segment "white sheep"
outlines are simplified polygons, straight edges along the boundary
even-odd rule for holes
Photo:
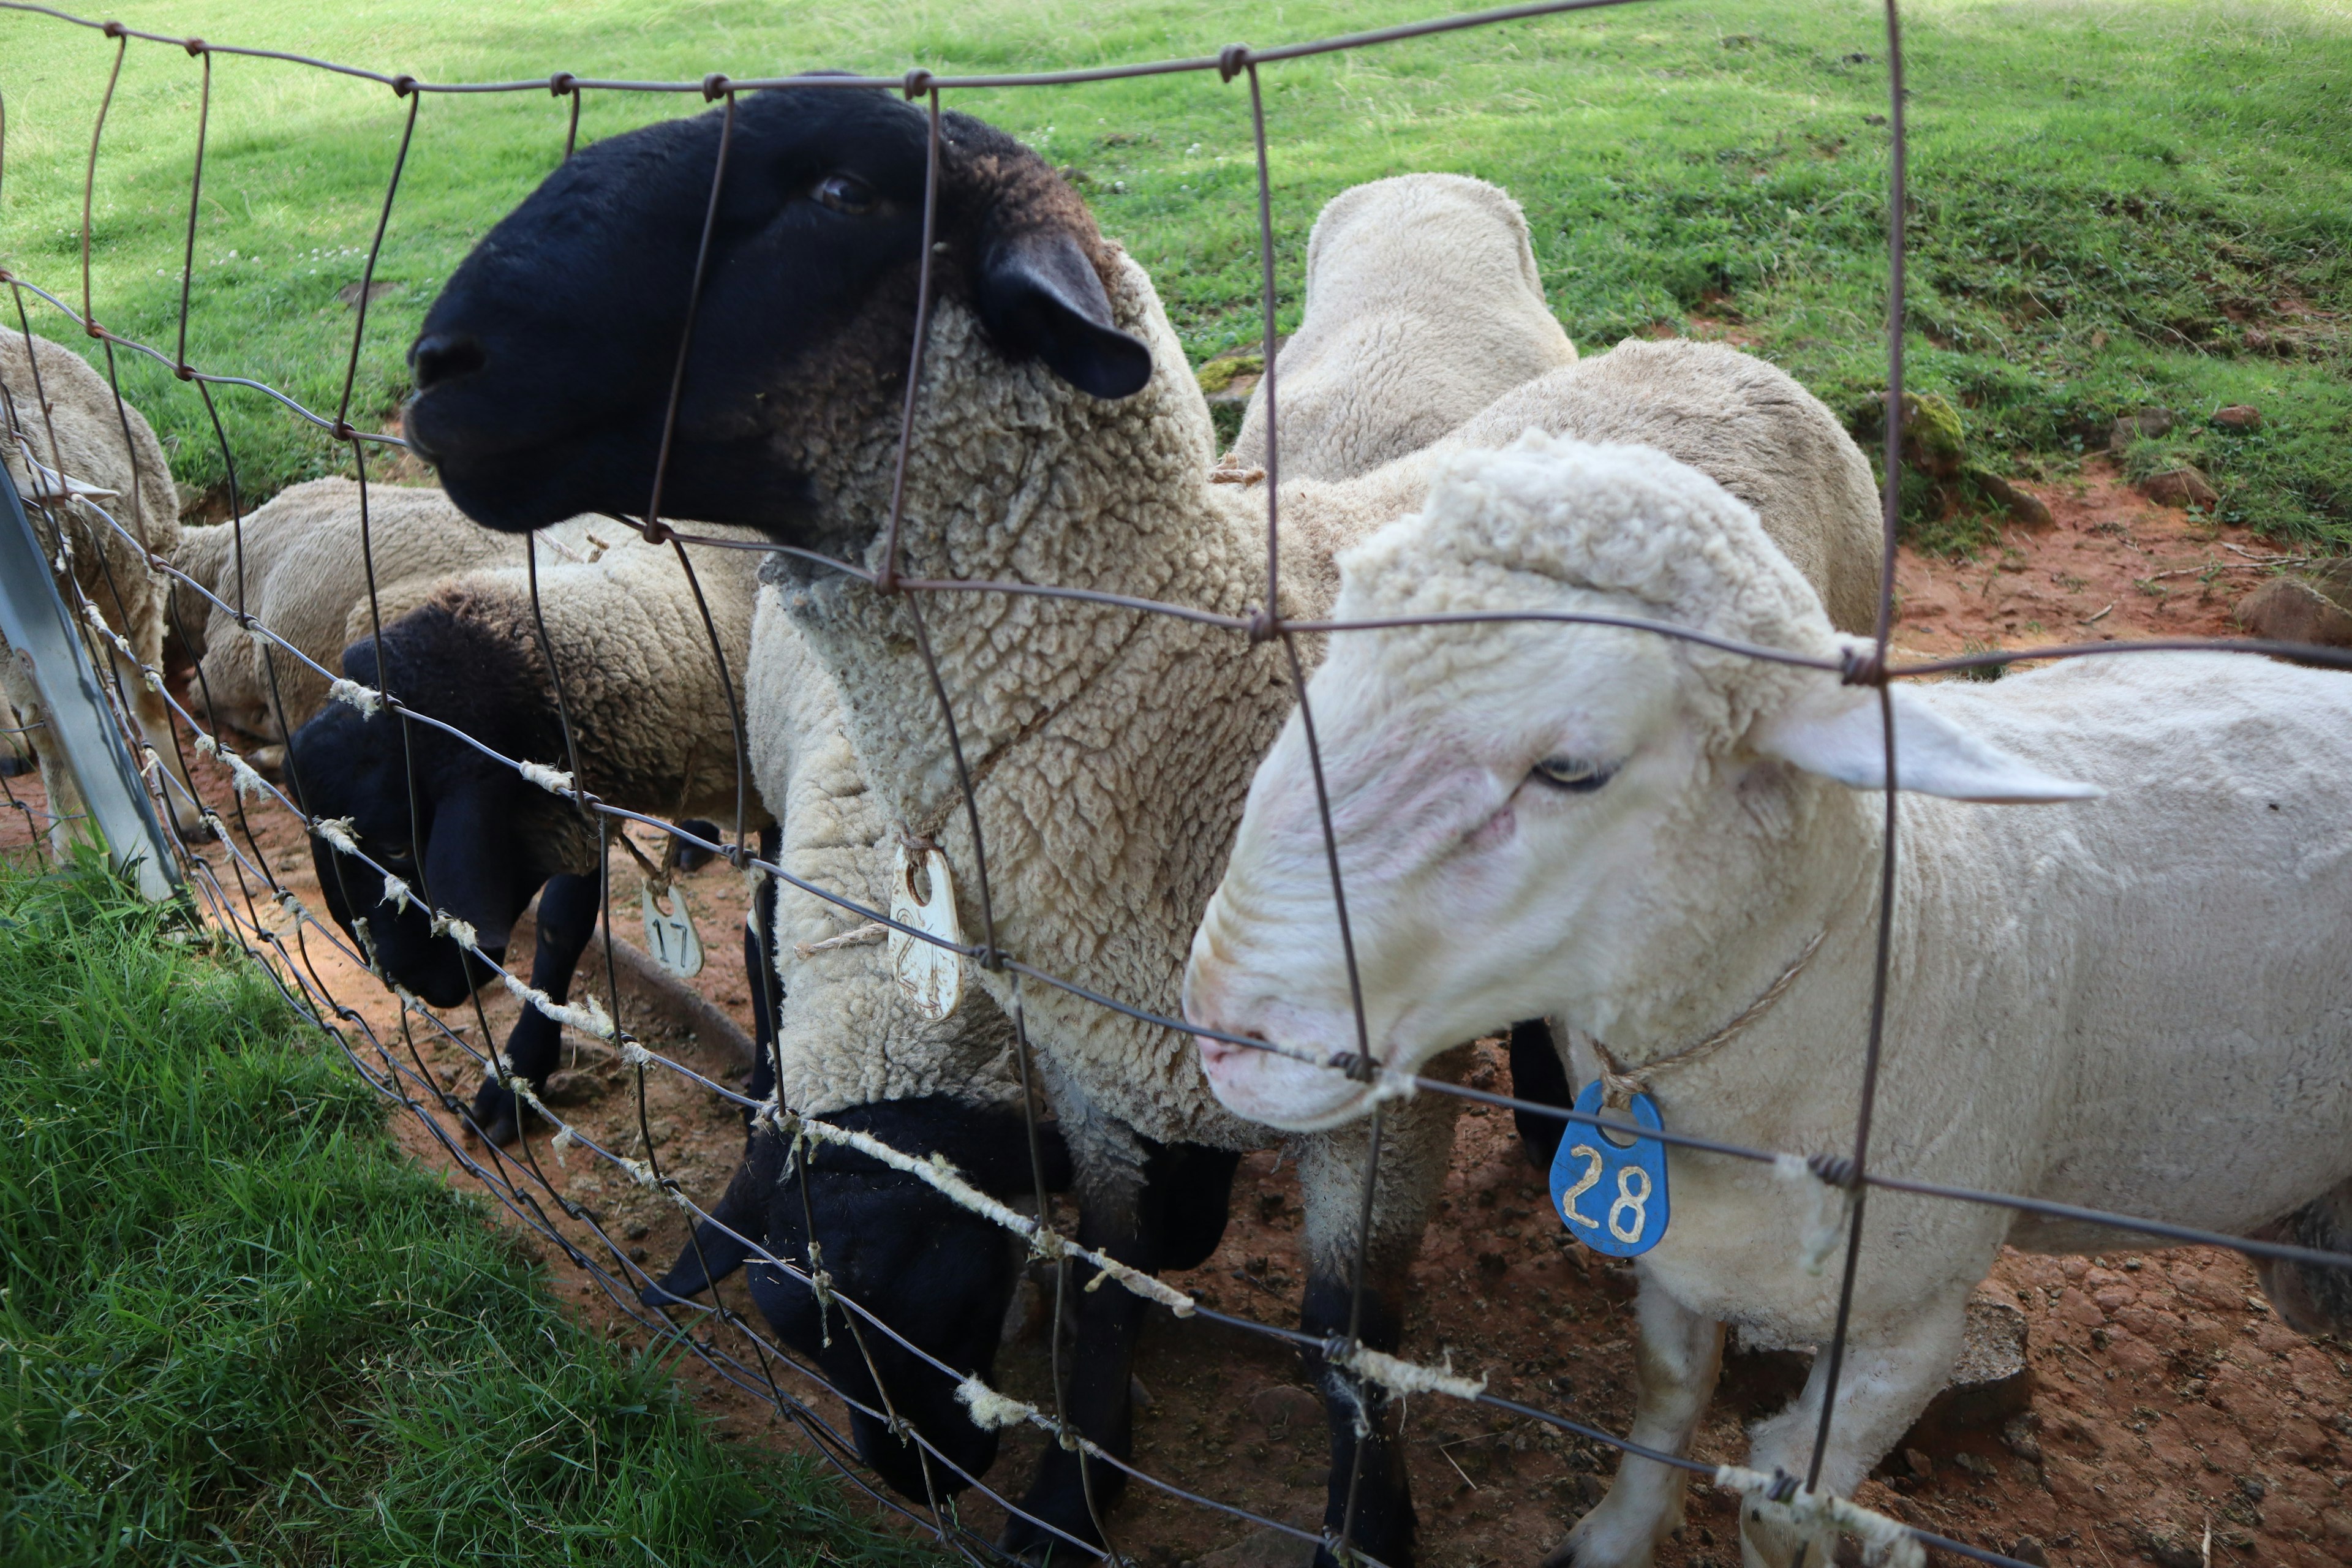
[[[1348,479],[1430,445],[1513,388],[1576,359],[1576,350],[1547,305],[1524,212],[1507,192],[1482,180],[1447,174],[1410,174],[1349,187],[1324,206],[1311,231],[1307,252],[1303,319],[1276,357],[1281,479]],[[1225,466],[1263,468],[1267,461],[1264,381],[1254,393]]]
[[[236,620],[236,606],[318,664],[334,669],[343,647],[373,632],[368,568],[374,565],[375,610],[388,626],[443,578],[476,568],[523,564],[524,541],[473,524],[439,489],[373,483],[367,487],[367,553],[362,552],[361,487],[352,479],[328,477],[290,486],[236,522],[183,529],[171,562],[220,602],[183,583],[174,584],[174,616],[199,673],[190,683],[191,711],[263,741],[251,760],[274,766],[278,748],[328,700],[330,679],[267,638],[244,632]],[[608,520],[583,519],[545,531],[539,544],[542,569],[593,558],[629,531]]]
[[[149,552],[168,559],[179,539],[177,494],[163,449],[145,420],[80,355],[45,339],[0,331],[0,455],[32,521],[45,555],[63,568],[105,621],[103,668],[110,663],[141,735],[170,778],[162,790],[182,832],[196,832],[204,818],[187,780],[163,693],[148,685],[140,667],[161,671],[168,586],[149,563]],[[48,837],[53,853],[64,856],[84,808],[66,761],[44,737],[44,708],[38,689],[18,659],[0,644],[0,727],[23,730],[37,762],[54,822]]]
[[[2305,1242],[2342,1250],[2352,1167],[2352,978],[2340,942],[2352,905],[2352,679],[2243,657],[2180,654],[2081,660],[1988,684],[1892,687],[1901,797],[1891,975],[1870,1163],[1880,1173],[2135,1214],[2242,1237],[2275,1224]],[[1409,1071],[1454,1041],[1533,1014],[1567,1021],[1582,1081],[1609,1069],[1647,1085],[1668,1131],[1798,1154],[1852,1149],[1874,966],[1886,775],[1878,694],[1837,678],[1617,626],[1529,622],[1345,634],[1308,685],[1373,1049],[1386,1068]],[[1653,451],[1531,437],[1504,452],[1459,458],[1422,510],[1344,556],[1340,618],[1517,610],[1637,617],[1826,659],[1842,650],[1815,594],[1740,503],[1703,475]],[[1843,1236],[1831,1190],[1800,1171],[1669,1149],[1669,1227],[1639,1264],[1641,1393],[1633,1440],[1684,1452],[1713,1388],[1726,1322],[1752,1324],[1774,1342],[1826,1342],[1836,1310]],[[1295,719],[1258,773],[1229,868],[1194,941],[1186,1005],[1194,1022],[1325,1058],[1357,1039],[1304,735]],[[1871,1192],[1846,1354],[1821,1481],[1848,1493],[1941,1387],[1961,1340],[1966,1300],[2003,1243],[2048,1251],[2104,1246],[2115,1233],[1978,1205]],[[1365,1086],[1290,1058],[1204,1043],[1207,1070],[1229,1107],[1284,1127],[1325,1127],[1370,1107]],[[1555,1563],[1643,1564],[1680,1518],[1682,1474],[1629,1456],[1608,1498],[1570,1531]],[[1750,1468],[1804,1474],[1823,1400],[1826,1357],[1797,1402],[1754,1428]],[[1750,1506],[1742,1521],[1749,1563],[1788,1563],[1799,1537],[1773,1510]],[[2047,812],[1994,811],[1964,802],[2063,802]]]
[[[772,157],[819,157],[826,174],[769,193],[772,219],[716,238],[702,318],[733,324],[695,341],[667,493],[680,512],[756,522],[780,541],[884,566],[883,527],[903,500],[899,564],[924,576],[1017,581],[1159,597],[1244,617],[1266,599],[1263,489],[1214,483],[1209,413],[1150,283],[1038,157],[982,123],[952,114],[942,121],[938,278],[902,497],[896,486],[915,239],[880,227],[923,200],[923,117],[878,95],[783,89],[739,105],[739,132]],[[801,563],[790,610],[816,659],[838,682],[848,731],[887,822],[945,850],[965,941],[983,939],[979,858],[925,651],[936,661],[976,794],[997,944],[1038,969],[1163,1015],[1176,1006],[1185,945],[1222,868],[1253,764],[1294,700],[1286,653],[1194,622],[1066,598],[964,592],[921,595],[922,638],[908,602]],[[539,526],[571,510],[642,507],[652,473],[625,456],[660,447],[681,321],[602,308],[616,285],[635,299],[685,299],[688,280],[653,241],[715,156],[718,122],[705,117],[612,139],[567,163],[453,275],[416,343],[408,431],[470,514],[502,527]],[[1085,1233],[1139,1268],[1157,1266],[1153,1226],[1209,1210],[1205,1196],[1161,1201],[1150,1173],[1185,1150],[1261,1148],[1271,1135],[1217,1105],[1181,1036],[1004,969],[968,976],[1026,1020],[1045,1088],[1071,1148]],[[1875,552],[1867,470],[1828,416],[1776,371],[1754,370],[1787,394],[1763,406],[1691,392],[1649,416],[1665,439],[1678,418],[1705,423],[1686,438],[1728,451],[1736,482],[1776,483],[1786,441],[1762,429],[1811,421],[1852,459],[1853,484],[1816,462],[1780,521],[1826,571],[1853,538]],[[1400,1106],[1386,1129],[1364,1272],[1363,1339],[1392,1349],[1402,1330],[1402,1289],[1450,1143],[1451,1107],[1427,1100]],[[1331,553],[1416,503],[1426,487],[1426,454],[1344,483],[1285,485],[1280,613],[1311,617],[1338,586]],[[1361,1412],[1351,1379],[1329,1373],[1337,1465],[1326,1521],[1385,1563],[1406,1563],[1414,1529],[1391,1403]],[[1366,1133],[1354,1127],[1298,1141],[1310,1279],[1305,1320],[1312,1332],[1345,1332],[1360,1234]],[[1546,395],[1575,418],[1613,416],[1676,355],[1702,381],[1713,350],[1657,344],[1563,368],[1507,396],[1451,442],[1496,445],[1546,419]],[[1129,1427],[1125,1361],[1108,1352],[1078,1374],[1071,1412],[1082,1432],[1120,1453]],[[1057,1447],[1023,1506],[1075,1534],[1092,1531],[1074,1455]],[[1110,1289],[1083,1295],[1080,1343],[1132,1347],[1135,1303]],[[1360,1422],[1373,1434],[1353,1519],[1343,1519]],[[1204,1155],[1199,1185],[1222,1224],[1225,1191]],[[578,358],[593,322],[596,374],[550,376]],[[1016,1519],[1007,1542],[1042,1550],[1045,1537]]]

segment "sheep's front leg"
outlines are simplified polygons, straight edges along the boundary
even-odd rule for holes
[[[596,924],[601,897],[596,877],[561,875],[549,879],[540,896],[530,984],[560,1005],[568,1002],[570,985]],[[502,1048],[509,1071],[539,1088],[560,1059],[561,1026],[535,1007],[526,1005]],[[503,1146],[520,1137],[520,1105],[517,1096],[495,1079],[485,1079],[469,1115],[486,1141]]]
[[[1720,1371],[1724,1326],[1686,1309],[1644,1271],[1638,1294],[1636,1352],[1639,1392],[1630,1440],[1653,1450],[1684,1455],[1710,1399]],[[1681,1524],[1686,1479],[1684,1470],[1630,1454],[1624,1455],[1606,1498],[1575,1525],[1546,1561],[1546,1568],[1647,1568],[1657,1543]]]
[[[1963,1288],[1945,1300],[1933,1300],[1917,1310],[1873,1313],[1858,1301],[1850,1325],[1829,1442],[1821,1468],[1820,1489],[1849,1496],[1876,1460],[1892,1447],[1940,1389],[1962,1345],[1968,1289]],[[1801,1479],[1808,1474],[1827,1379],[1827,1355],[1819,1355],[1801,1395],[1784,1410],[1753,1426],[1749,1467],[1767,1472],[1780,1468]],[[1748,1568],[1791,1568],[1802,1538],[1765,1510],[1751,1504],[1743,1510],[1741,1525],[1743,1560]]]
[[[1356,1253],[1363,1248],[1361,1304],[1356,1336],[1366,1348],[1394,1354],[1402,1348],[1409,1279],[1444,1169],[1460,1102],[1444,1095],[1425,1095],[1386,1106],[1369,1237],[1363,1235],[1364,1179],[1371,1124],[1366,1121],[1302,1140],[1297,1147],[1307,1232],[1308,1279],[1300,1327],[1319,1340],[1347,1335],[1355,1310]],[[1402,1434],[1402,1403],[1381,1386],[1330,1364],[1319,1352],[1307,1352],[1306,1368],[1323,1394],[1331,1441],[1324,1531],[1393,1568],[1407,1568],[1414,1560],[1416,1522]],[[1430,1064],[1432,1075],[1452,1077],[1462,1066],[1458,1053]],[[1335,1568],[1335,1556],[1327,1545],[1317,1556],[1318,1568]]]
[[[142,739],[155,752],[160,764],[170,781],[162,784],[162,792],[173,823],[181,834],[193,837],[205,827],[203,810],[187,776],[173,729],[171,710],[163,694],[147,687],[142,670],[117,651],[112,654],[114,669],[131,705],[133,718]],[[154,666],[161,668],[160,633],[155,637]]]
[[[1095,1270],[1065,1261],[1064,1308],[1075,1313],[1072,1349],[1061,1392],[1064,1416],[1078,1432],[1122,1461],[1132,1455],[1132,1362],[1148,1303],[1132,1292],[1109,1283],[1089,1291]],[[1068,1544],[1055,1530],[1092,1545],[1103,1539],[1096,1522],[1125,1488],[1126,1473],[1058,1446],[1048,1447],[1017,1515],[1010,1520],[999,1545],[1013,1555],[1039,1559],[1068,1553]],[[1137,1201],[1127,1215],[1100,1215],[1082,1206],[1079,1243],[1139,1268],[1152,1268],[1151,1249],[1136,1216]]]

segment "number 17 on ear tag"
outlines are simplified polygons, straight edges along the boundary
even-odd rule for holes
[[[1634,1257],[1649,1251],[1663,1238],[1670,1218],[1664,1144],[1659,1140],[1632,1136],[1622,1145],[1612,1132],[1584,1122],[1569,1123],[1549,1173],[1551,1198],[1571,1234],[1594,1250],[1612,1257]],[[1639,1128],[1654,1131],[1663,1128],[1659,1111],[1648,1094],[1635,1093],[1630,1102],[1631,1120]],[[1574,1110],[1586,1115],[1601,1112],[1604,1086],[1596,1079],[1579,1095]]]

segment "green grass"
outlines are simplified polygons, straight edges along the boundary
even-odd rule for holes
[[[843,1516],[835,1488],[813,1464],[714,1443],[664,1366],[606,1346],[557,1310],[538,1271],[472,1202],[403,1158],[385,1129],[384,1106],[242,957],[207,955],[200,932],[132,901],[96,870],[41,877],[0,861],[0,1564],[337,1563],[912,1563],[919,1554]]]
[[[2176,452],[2214,473],[2227,515],[2305,543],[2352,547],[2352,17],[2341,0],[1924,0],[1906,10],[1913,137],[1912,382],[1963,409],[1973,460],[1998,470],[2062,472],[2124,412],[2161,404],[2185,416]],[[1319,204],[1350,183],[1409,169],[1453,169],[1496,179],[1527,205],[1557,311],[1583,346],[1708,319],[1733,326],[1822,395],[1864,437],[1876,426],[1883,367],[1885,47],[1875,10],[1852,2],[1703,4],[1666,0],[1266,68],[1286,326],[1296,314],[1303,241]],[[399,0],[338,7],[268,0],[171,0],[121,8],[136,24],[313,52],[446,79],[599,73],[680,78],[831,67],[1007,70],[1209,52],[1234,37],[1264,45],[1441,12],[1440,0],[1168,5],[1156,0],[833,0],[500,6]],[[357,279],[404,108],[387,89],[261,61],[219,61],[191,354],[283,385],[331,412],[352,323],[334,291]],[[1150,266],[1197,362],[1255,335],[1255,183],[1244,93],[1208,75],[958,98],[1076,171],[1105,226]],[[354,417],[389,420],[404,384],[398,353],[463,249],[554,163],[566,107],[544,93],[426,101],[380,275],[402,286],[374,306]],[[132,48],[100,158],[93,239],[98,313],[116,328],[165,342],[173,326],[198,68],[175,49]],[[78,292],[80,172],[112,44],[43,18],[0,15],[0,79],[10,122],[0,262]],[[328,445],[249,393],[224,395],[239,462],[257,492],[337,463]],[[221,463],[194,397],[157,371],[132,377],[189,482],[215,483]],[[697,100],[593,94],[583,116],[587,138],[701,107]],[[2235,401],[2264,409],[2261,431],[2225,437],[2204,416]]]

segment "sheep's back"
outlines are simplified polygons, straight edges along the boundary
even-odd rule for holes
[[[23,447],[47,470],[116,494],[94,503],[155,553],[169,557],[179,541],[177,494],[165,452],[145,418],[126,400],[118,405],[111,385],[87,361],[63,346],[35,336],[29,356],[24,334],[0,332],[0,383],[14,431],[0,442],[10,478],[31,510],[46,551],[56,549],[55,525],[34,502],[55,487],[29,469]],[[160,639],[163,595],[138,546],[92,514],[79,517],[74,531],[76,580],[114,625],[140,646],[142,627]],[[126,606],[118,593],[136,602]]]
[[[1766,532],[1819,593],[1834,626],[1863,635],[1874,627],[1881,551],[1880,504],[1868,462],[1828,409],[1788,374],[1760,358],[1721,345],[1681,340],[1625,340],[1609,353],[1561,368],[1504,395],[1441,444],[1367,476],[1359,492],[1393,516],[1416,504],[1445,458],[1453,451],[1501,447],[1532,427],[1588,441],[1647,446],[1704,472],[1756,510]]]
[[[1431,444],[1514,387],[1576,360],[1576,350],[1547,305],[1523,214],[1515,201],[1495,185],[1458,175],[1411,174],[1351,187],[1325,205],[1309,240],[1304,319],[1276,361],[1284,477],[1303,479],[1345,479]],[[1262,466],[1267,458],[1264,383],[1251,401],[1231,455],[1244,466]]]

